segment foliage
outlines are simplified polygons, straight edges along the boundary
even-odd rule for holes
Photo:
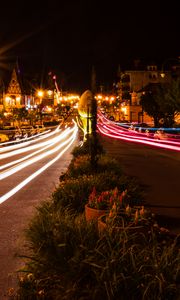
[[[119,165],[115,159],[106,155],[100,155],[98,161],[97,165],[96,170],[93,170],[93,169],[90,162],[90,157],[87,153],[83,155],[79,155],[74,157],[71,162],[69,166],[67,171],[60,176],[60,180],[65,180],[69,178],[76,178],[83,175],[89,175],[95,173],[101,173],[107,171],[111,172],[120,176],[122,175],[122,171]]]
[[[141,100],[140,103],[142,106],[144,111],[154,118],[154,123],[155,127],[159,127],[160,125],[160,120],[164,121],[163,122],[163,126],[166,127],[170,127],[174,125],[174,121],[175,115],[179,113],[180,111],[180,79],[175,79],[177,80],[172,80],[172,82],[168,84],[165,85],[159,84],[148,86],[146,87],[147,91],[141,96]]]
[[[90,150],[91,140],[92,140],[91,136],[86,140],[85,139],[84,143],[79,145],[73,149],[72,153],[74,157],[77,157],[78,156],[87,154],[90,155]],[[97,154],[100,155],[104,153],[105,153],[105,152],[102,146],[99,142],[98,140],[97,145]]]
[[[125,175],[119,168],[116,160],[105,155],[100,155],[98,161],[97,172],[92,173],[89,169],[89,153],[85,155],[75,155],[68,169],[68,174],[55,190],[50,200],[44,202],[37,208],[37,212],[26,230],[26,237],[29,254],[24,256],[26,263],[19,273],[19,285],[17,293],[17,300],[37,300],[41,299],[52,300],[97,300],[101,299],[108,300],[126,300],[147,299],[176,300],[180,295],[179,291],[180,279],[180,266],[179,238],[169,237],[166,231],[162,234],[153,227],[144,234],[137,232],[133,234],[125,230],[117,233],[112,231],[113,222],[103,235],[99,235],[97,228],[94,222],[87,223],[84,217],[84,207],[89,198],[102,196],[117,202],[113,206],[109,216],[110,220],[116,221],[119,199],[122,206],[128,202],[130,206],[126,206],[126,215],[131,216],[130,205],[143,205],[143,196],[142,189],[136,178]],[[144,220],[143,207],[136,213],[132,213],[135,220]],[[123,191],[128,191],[123,196]],[[96,193],[92,194],[93,188]]]
[[[87,203],[89,195],[94,187],[96,188],[97,192],[100,192],[113,189],[116,187],[121,191],[128,190],[129,204],[133,201],[134,205],[138,205],[142,204],[143,200],[143,196],[142,189],[138,183],[135,178],[123,175],[119,176],[118,174],[114,174],[113,172],[106,171],[98,174],[90,175],[84,175],[77,178],[68,179],[60,183],[60,184],[52,194],[52,198],[54,202],[57,207],[61,206],[66,207],[64,206],[69,206],[76,211],[82,212],[86,203]]]
[[[164,123],[165,127],[170,127],[174,126],[174,119],[176,115],[180,113],[180,78],[176,80],[173,80],[170,86],[169,84],[167,87],[165,96],[161,108],[164,114]]]
[[[13,108],[12,112],[13,114],[13,118],[18,120],[22,120],[22,119],[27,117],[28,115],[28,110],[27,112],[26,108],[22,107],[23,108]]]
[[[85,222],[83,216],[78,216],[67,209],[59,210],[54,209],[51,205],[44,203],[38,210],[37,214],[27,230],[27,236],[32,254],[28,259],[19,283],[19,288],[17,292],[18,299],[26,299],[31,300],[42,299],[65,300],[74,299],[100,300],[98,299],[111,300],[119,299],[122,300],[128,299],[132,300],[141,299],[155,300],[153,299],[170,300],[176,300],[180,295],[179,289],[180,279],[180,266],[179,237],[173,239],[168,243],[164,240],[159,243],[156,233],[153,229],[145,235],[137,233],[138,238],[134,244],[134,239],[131,233],[123,231],[117,234],[108,231],[103,236],[99,237],[95,224]]]
[[[128,197],[126,196],[127,192],[127,190],[125,191],[119,192],[117,187],[112,190],[108,190],[104,191],[99,194],[97,194],[96,189],[94,186],[93,189],[88,198],[88,205],[90,208],[94,208],[100,210],[111,210],[114,205],[116,205],[117,209],[125,208],[124,207],[124,206],[127,201]]]
[[[154,121],[154,125],[155,127],[159,127],[160,125],[159,121],[163,118],[163,114],[161,111],[161,102],[158,101],[161,100],[161,96],[163,97],[163,95],[161,95],[157,94],[157,89],[154,88],[154,91],[149,90],[141,96],[140,105],[142,105],[143,110],[150,116],[153,117]]]
[[[147,229],[143,227],[149,226],[149,228],[155,224],[155,222],[153,216],[151,212],[144,208],[144,206],[136,207],[132,207],[128,205],[130,204],[121,205],[120,207],[115,203],[114,203],[110,211],[106,216],[101,216],[104,218],[104,222],[109,226],[116,227],[127,228],[131,227],[142,226],[145,230]]]

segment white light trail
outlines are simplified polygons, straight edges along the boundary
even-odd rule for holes
[[[2,170],[14,165],[20,163],[25,160],[26,160],[47,149],[53,145],[53,144],[53,143],[46,146],[41,149],[34,152],[20,159],[12,161],[9,163],[5,164],[1,166],[0,165],[0,170]]]
[[[33,136],[25,138],[19,139],[21,140],[15,140],[6,142],[2,142],[1,141],[0,146],[8,145],[16,143],[16,144],[22,142],[36,138],[45,134],[49,132],[50,132],[50,130],[46,130],[48,131],[45,131],[41,133],[39,133]]]
[[[46,134],[42,136],[42,135],[37,138],[35,137],[34,136],[33,140],[26,142],[27,138],[23,143],[21,143],[22,139],[21,142],[20,140],[18,144],[6,147],[4,147],[0,148],[0,151],[1,153],[11,151],[15,149],[21,148],[26,146],[32,143],[37,142],[40,140],[47,138],[48,138],[53,135],[57,133],[59,130],[60,132],[59,125],[57,129],[56,127],[56,130]],[[4,146],[4,143],[3,144]]]
[[[21,170],[26,167],[46,157],[56,152],[62,148],[64,146],[71,140],[69,139],[67,140],[51,150],[47,151],[46,152],[31,159],[30,159],[27,161],[18,165],[17,166],[6,171],[2,173],[1,172],[0,179],[1,180],[10,176],[14,174],[20,170]],[[59,142],[63,138],[67,138],[67,137],[74,129],[69,130],[68,131],[69,127],[63,135],[59,137],[60,138],[56,140],[55,143]]]
[[[72,139],[70,143],[53,159],[46,164],[41,168],[32,174],[15,187],[11,190],[5,194],[0,198],[0,204],[2,203],[11,197],[26,185],[36,177],[43,172],[49,167],[57,161],[67,150],[72,144],[74,141],[76,137],[78,129],[76,124],[74,131],[72,135]]]
[[[25,152],[31,151],[35,149],[37,149],[41,147],[43,147],[50,144],[59,139],[59,137],[55,137],[52,139],[50,139],[47,141],[37,144],[27,147],[25,147],[22,149],[13,150],[13,151],[6,153],[0,155],[0,159],[2,159],[10,157],[16,155],[21,154]],[[63,135],[65,134],[64,132]]]

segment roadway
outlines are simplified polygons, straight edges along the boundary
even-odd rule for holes
[[[0,147],[0,224],[0,300],[9,299],[6,292],[8,288],[15,287],[17,278],[15,271],[19,269],[23,264],[22,260],[15,256],[17,254],[22,254],[25,249],[24,229],[27,227],[29,222],[36,210],[36,208],[43,200],[50,199],[52,193],[58,184],[60,174],[66,170],[72,157],[71,152],[78,141],[75,127],[72,123],[69,128],[61,127],[59,130],[46,133],[29,140],[20,141],[19,143],[7,144]]]

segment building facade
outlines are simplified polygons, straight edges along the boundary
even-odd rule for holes
[[[156,65],[148,65],[146,70],[128,70],[122,73],[119,80],[118,85],[118,94],[120,101],[120,119],[126,121],[142,123],[153,123],[153,119],[144,112],[143,111],[140,102],[141,96],[144,88],[149,84],[164,83],[170,82],[172,78],[171,71],[167,71],[162,75],[162,71],[158,70]]]

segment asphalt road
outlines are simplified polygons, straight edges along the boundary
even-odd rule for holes
[[[26,248],[24,235],[24,231],[27,227],[29,222],[36,210],[36,207],[43,201],[51,197],[51,195],[58,183],[60,174],[66,170],[72,157],[71,152],[78,141],[76,137],[76,139],[69,149],[58,160],[42,173],[26,185],[19,191],[7,200],[0,204],[0,300],[8,299],[7,290],[16,287],[18,272],[19,268],[23,266],[23,260],[18,257],[26,252]],[[0,183],[0,192],[1,196],[14,186],[15,186],[31,173],[45,165],[46,159],[44,159],[20,171],[9,178],[3,179]],[[7,163],[7,159],[3,162]]]
[[[180,152],[170,150],[166,150],[149,146],[110,138],[99,135],[99,139],[107,153],[119,160],[120,166],[126,174],[135,176],[143,187],[145,196],[144,200],[146,201],[147,205],[151,205],[151,210],[158,215],[162,215],[163,223],[167,224],[172,231],[176,233],[180,233]]]

